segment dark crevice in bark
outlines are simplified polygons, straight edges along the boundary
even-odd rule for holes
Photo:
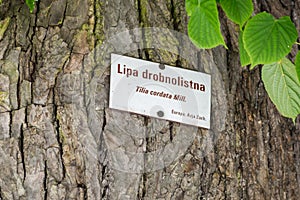
[[[52,98],[53,106],[53,111],[54,121],[53,123],[55,127],[56,133],[56,138],[59,148],[59,155],[62,167],[62,179],[61,181],[65,178],[66,174],[66,168],[64,164],[63,153],[63,145],[60,134],[61,132],[60,122],[58,118],[58,106],[56,105],[55,96],[56,96],[55,92],[55,88],[53,86],[52,91],[53,94]],[[54,85],[56,86],[57,84],[57,77],[55,79]],[[63,66],[63,69],[66,64],[66,61]]]
[[[29,65],[30,69],[32,67],[31,72],[29,70],[30,76],[29,74],[32,83],[33,82],[35,81],[35,78],[37,71],[38,55],[33,53],[34,49],[33,51],[33,46],[31,46],[30,61],[31,63],[28,64],[33,66],[30,66]],[[33,104],[33,96],[34,92],[32,87],[31,96],[32,96],[31,101]],[[34,58],[33,56],[34,54]]]
[[[149,134],[149,130],[148,126],[149,122],[149,117],[144,117],[145,133],[145,144],[146,146],[144,154],[144,159],[143,157],[144,163],[144,169],[146,169],[146,162],[147,164],[149,157],[148,159],[147,152],[149,152],[149,147],[150,141]],[[141,193],[140,195],[138,191],[138,200],[139,198],[140,200],[145,198],[147,190],[146,188],[147,182],[147,174],[145,171],[142,176],[141,175],[142,179],[141,186],[139,187],[142,187],[142,195]]]
[[[88,199],[87,194],[87,186],[85,184],[79,183],[81,184],[77,184],[77,187],[83,189],[84,194],[84,198],[83,196],[84,200],[87,200]]]
[[[35,64],[31,63],[33,64],[33,69],[31,73],[30,70],[31,69],[29,69],[29,75],[31,84],[30,87],[30,103],[33,104],[34,102],[33,103],[34,97],[34,89],[33,85],[34,79],[34,73],[36,66],[35,68]],[[29,67],[30,68],[30,63],[29,62]],[[37,60],[37,59],[38,58],[34,59]],[[30,62],[32,61],[28,61]]]
[[[40,9],[40,1],[35,1],[36,12],[35,15],[35,23],[34,27],[37,27],[38,15],[37,14],[39,13]]]
[[[107,166],[105,165],[102,166],[101,175],[101,180],[104,180],[105,179],[105,175]]]
[[[13,137],[12,136],[12,128],[13,118],[12,111],[10,111],[9,114],[10,119],[9,126],[9,138]]]
[[[141,60],[143,56],[142,57],[143,51],[142,49],[138,49],[138,56]]]
[[[20,91],[21,85],[21,77],[19,74],[17,84],[17,104],[18,104],[17,108],[20,109],[21,105],[21,89]],[[18,72],[19,72],[21,71],[20,62],[19,60],[18,65]]]
[[[98,19],[97,12],[97,5],[96,7],[97,3],[97,0],[94,0],[93,3],[93,15],[95,19],[95,23],[93,25],[93,33],[95,34],[97,30],[97,23],[96,23]],[[94,40],[94,43],[93,45],[95,48],[96,44],[96,40]],[[95,59],[96,52],[94,53],[94,57]],[[94,50],[95,51],[97,51],[96,47]]]
[[[21,158],[23,170],[24,171],[23,178],[23,184],[26,178],[26,172],[25,157],[24,142],[24,138],[23,123],[21,126],[19,142],[19,147]],[[26,112],[26,117],[27,115],[27,110]],[[24,120],[27,121],[27,119]]]
[[[150,61],[150,56],[148,51],[146,50],[143,51],[145,55],[145,59]],[[145,30],[142,30],[142,35],[145,36]],[[144,38],[145,38],[145,37],[144,36]],[[145,40],[145,42],[146,42],[146,41]]]
[[[147,190],[146,192],[147,184],[147,175],[145,172],[142,177],[143,177],[142,180],[143,186],[142,190],[142,194],[141,199],[143,199],[147,196],[146,195]]]
[[[103,189],[103,192],[101,196],[102,199],[106,197],[108,189],[109,189],[109,185],[105,185]]]
[[[2,192],[2,188],[0,186],[0,200],[3,200]]]
[[[175,0],[171,0],[171,6],[170,10],[171,14],[171,19],[173,23],[173,29],[177,31],[179,31],[179,24],[177,15],[178,16],[177,14],[176,16],[176,7],[174,1]]]
[[[100,136],[101,138],[101,134],[102,135],[103,135],[103,133],[105,129],[105,127],[107,123],[106,119],[106,115],[105,106],[103,109],[103,119],[102,130],[102,134],[101,133]]]
[[[61,182],[66,176],[66,168],[64,162],[63,154],[64,154],[63,146],[63,142],[61,138],[61,131],[60,122],[58,116],[58,105],[56,104],[55,95],[56,97],[55,86],[57,86],[58,74],[55,78],[54,82],[54,86],[52,89],[52,93],[53,93],[52,97],[53,107],[54,120],[53,124],[55,125],[56,134],[56,138],[59,148],[59,154],[62,167],[62,178]],[[68,63],[67,58],[63,65],[62,69],[64,69],[67,63]]]
[[[105,106],[103,109],[103,119],[102,130],[100,134],[99,135],[99,149],[97,150],[101,150],[105,149],[104,144],[103,146],[104,142],[104,134],[105,128],[107,124],[106,113]],[[100,162],[101,165],[103,165],[102,171],[100,172],[102,172],[102,176],[101,180],[104,180],[104,175],[106,171],[106,168],[107,166]],[[100,161],[100,160],[101,159],[97,160]],[[104,152],[103,153],[104,155]]]
[[[47,160],[45,160],[44,163],[44,179],[43,183],[44,193],[44,200],[47,200],[48,195],[47,180],[48,176],[47,167]]]
[[[104,144],[103,146],[105,140],[104,138],[104,134],[105,128],[107,124],[106,113],[105,106],[103,109],[103,119],[102,130],[99,136],[99,146],[98,150],[104,150],[105,148]],[[101,178],[100,182],[104,180],[105,180],[105,175],[107,167],[108,166],[101,162],[100,159],[98,159],[98,160],[101,166],[102,166],[101,173]],[[99,154],[105,154],[105,152],[103,151]],[[101,156],[97,157],[99,158]],[[105,158],[103,161],[104,162]]]
[[[66,15],[67,10],[68,6],[68,1],[66,1],[65,10],[64,8],[63,16],[61,21],[61,25],[60,23],[59,26],[61,29],[63,26]]]
[[[28,126],[28,105],[27,107],[26,105],[25,109],[24,113],[25,111],[25,117],[24,122],[26,125],[26,129]],[[21,130],[22,131],[23,131],[23,127],[22,129],[23,125],[22,123]]]
[[[64,153],[63,150],[63,144],[61,140],[60,133],[60,128],[61,130],[59,119],[58,121],[57,112],[57,107],[54,103],[54,109],[55,123],[57,135],[56,134],[58,144],[59,146],[59,153],[62,166],[62,171],[63,175],[62,180],[65,178],[66,174],[66,168],[64,164],[63,153]]]
[[[169,122],[169,126],[170,138],[171,143],[173,140],[173,129],[174,123],[173,122]]]

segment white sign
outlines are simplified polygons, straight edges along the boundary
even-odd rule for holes
[[[211,90],[211,79],[210,75],[198,72],[152,62],[115,54],[111,54],[110,96],[109,107],[115,109],[126,111],[158,118],[182,123],[202,127],[209,129],[210,127]]]

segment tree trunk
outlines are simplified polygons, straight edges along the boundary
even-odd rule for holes
[[[247,68],[240,67],[237,43],[238,32],[236,26],[227,20],[224,14],[220,9],[221,28],[229,50],[219,47],[212,50],[198,50],[187,40],[187,17],[183,0],[148,1],[144,0],[71,0],[38,0],[34,13],[30,14],[27,7],[21,0],[3,0],[0,6],[0,161],[0,199],[175,199],[299,199],[300,187],[300,135],[299,116],[295,126],[292,121],[281,116],[266,94],[260,75],[260,66],[251,71]],[[108,108],[110,55],[112,52],[179,67],[210,73],[212,77],[212,121],[210,130],[114,110]],[[267,10],[277,17],[289,15],[300,32],[300,2],[294,0],[254,1],[255,13]],[[294,49],[291,58],[295,56],[296,49]]]

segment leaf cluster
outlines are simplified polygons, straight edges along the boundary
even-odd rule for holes
[[[250,65],[250,70],[259,65],[263,65],[262,72],[262,78],[267,92],[270,98],[282,115],[289,118],[295,119],[300,113],[300,52],[296,57],[295,65],[289,60],[286,57],[290,52],[298,37],[298,33],[290,17],[286,16],[276,19],[271,13],[263,12],[253,15],[253,5],[252,0],[186,0],[186,10],[189,17],[188,29],[188,33],[191,40],[196,46],[203,49],[207,49],[222,45],[227,49],[224,39],[221,32],[218,9],[218,3],[224,11],[227,17],[239,26],[239,45],[240,61],[242,66]]]

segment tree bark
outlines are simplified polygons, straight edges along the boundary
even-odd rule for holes
[[[240,67],[238,49],[238,28],[228,20],[220,8],[220,19],[228,50],[220,47],[210,50],[199,50],[186,39],[188,18],[185,11],[184,0],[147,1],[143,0],[80,0],[41,0],[37,2],[35,11],[31,14],[24,2],[17,0],[3,0],[0,6],[0,176],[0,199],[175,199],[298,199],[300,190],[300,124],[298,116],[296,124],[280,115],[266,93],[261,78],[259,66],[252,70]],[[109,84],[109,65],[111,52],[179,67],[210,73],[212,77],[212,121],[210,130],[152,118],[131,113],[121,112],[108,108]],[[300,32],[300,2],[294,0],[254,1],[255,13],[267,11],[278,17],[289,15]],[[297,50],[295,46],[289,58],[294,58]]]

